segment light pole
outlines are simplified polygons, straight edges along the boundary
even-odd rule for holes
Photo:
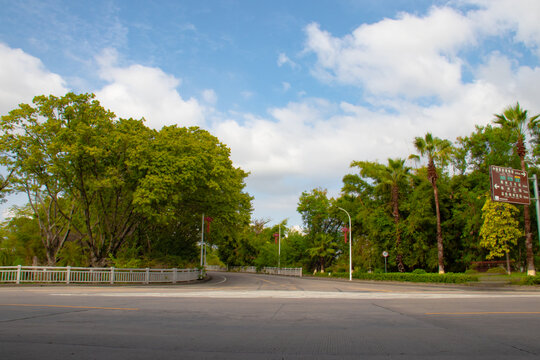
[[[278,253],[278,273],[280,273],[280,262],[281,244],[281,224],[279,224],[279,236]]]
[[[344,209],[340,207],[337,208],[343,211],[347,214],[349,221],[349,256],[349,280],[352,281],[352,233],[351,218],[348,212]]]
[[[202,218],[201,237],[201,250],[200,259],[200,263],[201,269],[204,265],[204,225],[205,227],[204,220],[205,220],[204,213],[202,214]]]

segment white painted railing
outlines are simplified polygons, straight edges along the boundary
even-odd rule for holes
[[[228,269],[227,267],[223,267],[218,265],[206,265],[205,268],[208,271],[221,271],[225,272],[229,270]]]
[[[278,275],[291,276],[302,277],[302,268],[286,268],[268,267],[263,267],[262,272],[266,274]]]
[[[287,268],[267,267],[263,267],[260,272],[265,274],[276,275],[291,276],[302,277],[302,268]],[[257,268],[254,266],[245,266],[241,267],[237,266],[238,267],[230,267],[228,271],[236,272],[257,273]],[[208,267],[206,268],[211,271]]]
[[[255,266],[232,266],[234,267],[229,267],[229,271],[236,272],[255,273],[257,272],[257,270]]]
[[[155,283],[173,283],[197,280],[201,275],[200,269],[142,269],[98,268],[66,267],[20,266],[18,266],[0,266],[0,283],[63,283],[67,284],[74,283],[106,283],[110,284],[121,283],[140,283],[144,284]]]

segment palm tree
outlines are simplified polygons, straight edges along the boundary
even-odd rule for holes
[[[392,213],[394,220],[396,231],[396,260],[399,272],[404,272],[405,268],[403,262],[403,255],[401,249],[401,235],[399,227],[400,218],[399,211],[399,186],[410,177],[410,168],[405,166],[405,159],[388,159],[388,166],[384,168],[382,180],[384,185],[390,188],[391,195]]]
[[[433,188],[436,212],[437,228],[438,265],[439,273],[444,273],[444,251],[441,224],[440,208],[439,203],[439,197],[437,184],[438,174],[437,175],[436,161],[442,168],[445,165],[452,151],[452,146],[450,141],[441,139],[433,136],[431,133],[427,133],[424,137],[416,137],[414,141],[414,145],[421,157],[426,156],[428,161],[427,170],[427,177]],[[410,158],[415,159],[419,159],[419,155],[411,155]]]
[[[527,115],[527,111],[521,108],[518,101],[514,107],[510,106],[504,110],[503,114],[495,114],[495,118],[493,122],[512,133],[516,136],[517,140],[515,146],[516,152],[520,159],[521,167],[522,172],[526,172],[526,167],[525,158],[527,151],[525,144],[525,140],[527,128],[532,131],[538,124],[538,118],[540,114],[529,118]],[[533,247],[530,216],[529,206],[524,206],[524,220],[525,224],[527,268],[528,275],[535,275],[536,273],[534,264]]]
[[[316,260],[319,266],[322,273],[326,272],[325,271],[326,260],[331,257],[336,253],[335,245],[336,246],[334,237],[330,234],[326,233],[318,233],[314,235],[312,247],[307,250],[309,255]]]
[[[401,249],[401,235],[399,227],[400,220],[399,207],[399,187],[410,177],[410,168],[405,166],[405,159],[388,159],[388,165],[386,166],[376,163],[362,161],[358,162],[353,162],[350,166],[357,166],[361,169],[360,173],[362,176],[372,178],[378,183],[377,186],[390,193],[391,197],[391,207],[395,225],[396,263],[400,272],[404,272],[405,268],[403,261],[403,255]]]

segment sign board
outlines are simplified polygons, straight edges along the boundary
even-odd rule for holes
[[[496,166],[490,166],[491,192],[492,200],[502,202],[518,204],[530,204],[530,194],[527,173],[521,170]]]
[[[389,256],[388,252],[387,251],[383,251],[382,256],[383,254],[383,258],[384,256],[385,258]]]

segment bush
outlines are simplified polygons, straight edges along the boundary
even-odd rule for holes
[[[411,273],[414,274],[426,274],[427,272],[423,269],[416,269]]]
[[[540,275],[535,275],[537,276],[527,276],[522,279],[519,283],[521,285],[540,285]]]
[[[433,283],[458,283],[477,282],[479,277],[466,274],[447,273],[445,274],[423,273],[395,273],[379,274],[357,273],[353,273],[353,277],[357,279],[367,280],[388,281],[414,282]]]
[[[506,274],[507,272],[504,268],[500,267],[495,267],[487,270],[487,273],[490,274]]]

